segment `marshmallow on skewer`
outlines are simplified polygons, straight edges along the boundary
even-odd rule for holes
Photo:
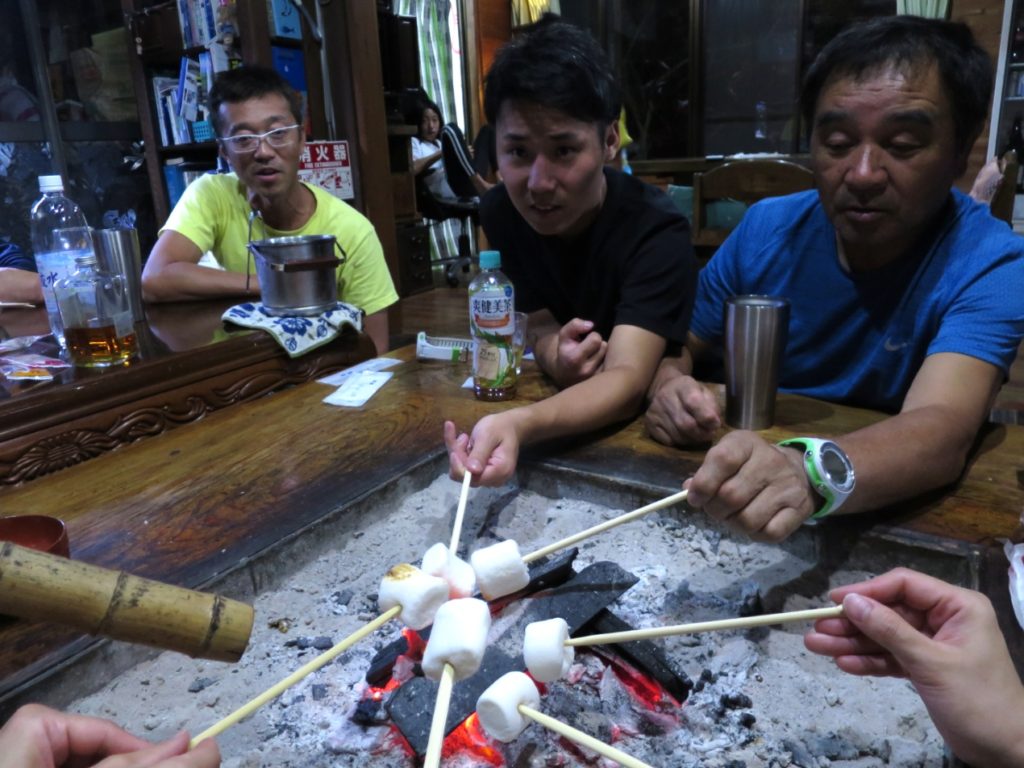
[[[450,664],[454,671],[454,680],[459,681],[472,675],[478,670],[484,655],[491,619],[489,607],[482,600],[471,598],[448,600],[437,611],[430,636],[422,661],[422,667],[426,677],[439,681],[446,664]]]
[[[489,600],[513,593],[527,586],[530,579],[528,569],[523,560],[517,543],[510,539],[473,552],[470,558],[480,592],[485,599]]]
[[[527,625],[524,636],[523,653],[530,674],[538,681],[548,683],[566,675],[573,662],[575,653],[574,647],[565,644],[569,637],[569,629],[566,621],[561,618],[553,618],[548,620],[533,622]]]
[[[439,607],[448,600],[449,586],[443,579],[428,574],[408,563],[394,565],[384,576],[379,587],[378,598],[379,609],[383,612],[395,606],[401,606],[400,619],[411,628],[417,630],[422,629],[431,624]]]
[[[453,553],[442,543],[437,543],[428,549],[424,555],[421,565],[421,569],[428,574],[444,579],[449,585],[449,595],[451,599],[471,597],[476,590],[476,575],[471,565]]]
[[[489,735],[503,742],[510,742],[517,738],[531,721],[519,712],[519,706],[523,704],[535,709],[540,706],[540,697],[536,685],[526,673],[513,671],[501,676],[482,693],[477,702],[477,713],[480,724]]]

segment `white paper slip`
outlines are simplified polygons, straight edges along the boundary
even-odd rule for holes
[[[471,376],[466,379],[461,388],[474,389],[473,377]]]
[[[393,372],[380,372],[364,371],[350,377],[333,393],[324,398],[324,402],[334,405],[349,407],[358,407],[363,405],[393,376]]]
[[[381,371],[392,367],[402,362],[401,360],[394,358],[379,357],[363,362],[323,378],[316,380],[319,383],[337,387],[344,383],[347,379],[354,375],[369,371]]]

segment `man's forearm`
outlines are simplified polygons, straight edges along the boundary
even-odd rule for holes
[[[40,279],[37,273],[26,270],[5,267],[0,269],[0,301],[24,302],[39,304],[43,302],[43,297]]]
[[[522,443],[541,441],[571,434],[589,432],[613,423],[634,417],[640,410],[643,399],[644,387],[639,374],[631,368],[619,367],[600,371],[592,377],[567,388],[544,400],[507,412],[517,420],[519,437]]]
[[[852,513],[874,510],[954,482],[962,472],[976,433],[964,427],[950,428],[950,419],[942,407],[935,405],[899,414],[835,440],[849,456],[856,475],[856,488],[839,513]]]
[[[246,274],[204,267],[188,262],[176,262],[163,266],[155,275],[143,275],[143,293],[146,301],[157,302],[198,300],[222,296],[259,296],[260,290],[257,276],[253,274],[248,276],[248,288]]]

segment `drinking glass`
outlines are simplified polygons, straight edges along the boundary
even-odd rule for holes
[[[515,371],[518,378],[521,373],[521,367],[523,356],[525,351],[526,337],[528,326],[528,315],[523,312],[514,312],[515,324],[512,341]]]

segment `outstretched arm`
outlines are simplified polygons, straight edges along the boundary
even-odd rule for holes
[[[873,510],[952,482],[961,474],[976,433],[985,419],[1002,376],[995,366],[964,355],[941,353],[926,358],[907,395],[900,413],[870,426],[834,439],[850,457],[856,476],[856,488],[837,514],[846,514]],[[771,445],[753,432],[731,432],[708,451],[705,460],[688,485],[690,492],[688,503],[758,540],[779,541],[787,537],[822,504],[807,480],[799,450]]]
[[[449,453],[452,477],[459,479],[467,466],[482,485],[502,485],[514,473],[520,445],[572,434],[590,432],[612,423],[633,417],[642,405],[643,397],[665,348],[665,342],[662,337],[635,326],[620,325],[613,329],[602,369],[589,378],[571,386],[540,402],[483,417],[468,436],[459,434],[451,421],[445,424],[445,438]]]
[[[193,751],[188,751],[188,734],[181,733],[171,739],[155,745],[133,736],[109,721],[91,717],[64,713],[39,705],[32,704],[21,707],[0,730],[0,766],[23,768],[60,768],[64,766],[94,766],[98,768],[214,768],[220,764],[219,750],[213,740],[205,740]]]
[[[935,724],[957,755],[972,765],[999,768],[1024,765],[1024,691],[998,627],[991,603],[982,594],[953,586],[923,574],[900,568],[871,580],[833,590],[831,597],[845,607],[845,618],[820,620],[804,640],[808,650],[834,658],[838,667],[851,674],[908,677],[921,696]]]

